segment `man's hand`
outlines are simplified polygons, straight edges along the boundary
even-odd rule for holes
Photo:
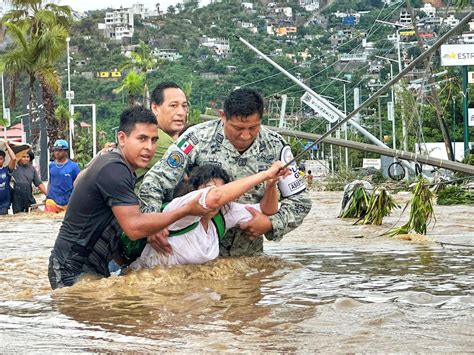
[[[249,236],[250,240],[254,240],[258,237],[272,230],[272,225],[270,220],[267,216],[251,207],[245,207],[251,213],[252,217],[250,221],[240,224],[240,228],[245,231]]]
[[[201,197],[201,194],[199,194],[188,203],[184,206],[187,208],[187,213],[188,215],[197,216],[202,216],[210,212],[211,212],[211,210],[207,208],[202,207],[199,201]]]
[[[171,255],[174,253],[173,252],[172,248],[167,239],[169,235],[169,232],[167,228],[165,228],[159,232],[152,235],[148,237],[147,238],[148,243],[158,252],[165,255]]]

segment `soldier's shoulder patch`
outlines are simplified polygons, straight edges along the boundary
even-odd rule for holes
[[[269,142],[275,144],[275,143],[283,145],[285,145],[287,144],[283,137],[278,133],[269,129],[266,129],[265,131],[268,138]]]
[[[181,151],[177,150],[175,150],[171,152],[166,159],[167,164],[172,168],[178,168],[184,165],[185,157],[184,155]]]

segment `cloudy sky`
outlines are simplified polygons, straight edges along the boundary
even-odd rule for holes
[[[154,9],[156,3],[160,3],[160,10],[165,11],[171,5],[175,5],[179,2],[183,2],[181,0],[175,1],[177,0],[59,0],[60,3],[71,6],[74,10],[81,11],[91,10],[102,9],[109,7],[116,8],[125,7],[129,7],[135,3],[140,3],[144,4],[146,8],[150,9]],[[205,3],[209,1],[201,1]]]

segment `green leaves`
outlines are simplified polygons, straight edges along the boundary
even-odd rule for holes
[[[349,200],[346,205],[343,211],[341,211],[340,218],[360,218],[365,216],[368,210],[370,194],[367,192],[363,186],[358,186],[360,187],[356,187],[352,193],[350,193]]]
[[[383,217],[388,216],[394,208],[400,208],[400,206],[396,203],[391,195],[383,188],[378,188],[370,197],[368,205],[366,216],[358,223],[363,224],[370,224],[381,225],[382,223]]]
[[[411,200],[405,206],[404,210],[410,205],[411,205],[409,221],[400,227],[391,230],[384,234],[391,237],[402,234],[407,234],[413,232],[421,234],[427,234],[427,226],[435,216],[434,217],[433,200],[433,194],[429,187],[428,181],[424,178],[420,178],[418,182],[413,187],[413,195]]]

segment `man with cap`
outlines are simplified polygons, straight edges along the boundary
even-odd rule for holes
[[[49,167],[50,177],[48,188],[47,198],[45,206],[45,212],[56,213],[64,211],[68,204],[74,186],[74,182],[80,171],[78,164],[68,159],[68,152],[69,146],[68,141],[61,139],[55,141],[53,148],[54,150],[54,161],[50,163]]]

